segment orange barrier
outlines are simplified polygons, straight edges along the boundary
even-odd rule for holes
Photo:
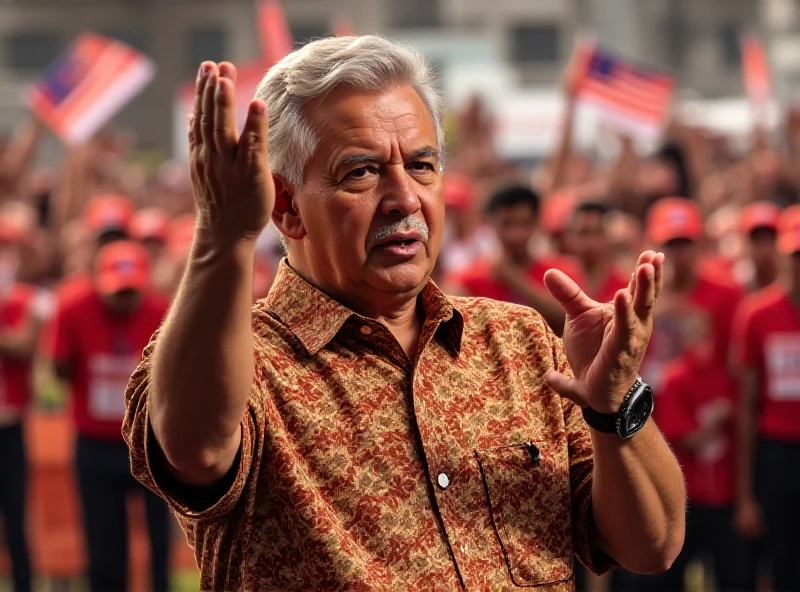
[[[64,413],[31,412],[26,422],[26,439],[29,461],[28,523],[32,560],[35,574],[44,578],[69,579],[84,575],[86,562],[81,524],[80,506],[74,470],[74,431],[69,417]],[[149,554],[143,500],[137,496],[129,500],[131,591],[145,590],[149,569]],[[172,569],[189,570],[196,568],[194,558],[182,532],[177,526],[174,530],[172,553]],[[6,552],[0,539],[0,574],[7,575],[10,567]]]

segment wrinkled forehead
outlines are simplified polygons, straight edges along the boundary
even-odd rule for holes
[[[307,113],[311,125],[320,142],[319,148],[331,151],[341,149],[343,145],[367,143],[376,148],[389,148],[390,144],[399,143],[402,149],[417,150],[419,145],[437,146],[437,132],[433,118],[414,89],[408,85],[399,85],[381,91],[367,92],[344,88],[336,89],[321,100],[315,101],[308,106]]]

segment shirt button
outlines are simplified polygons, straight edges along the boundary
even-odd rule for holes
[[[450,482],[449,477],[444,473],[440,473],[437,478],[437,482],[441,489],[445,489],[449,486]]]
[[[360,328],[360,332],[365,335],[369,335],[373,333],[372,328],[369,328],[371,327],[365,325]]]

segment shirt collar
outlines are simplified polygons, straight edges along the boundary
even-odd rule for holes
[[[341,304],[299,276],[283,258],[279,266],[272,287],[265,300],[266,308],[277,316],[302,344],[310,355],[314,355],[326,346],[335,336],[350,317],[365,318]],[[420,300],[426,315],[426,322],[440,322],[441,334],[446,343],[457,354],[460,350],[463,327],[463,318],[443,292],[430,279],[420,295]]]

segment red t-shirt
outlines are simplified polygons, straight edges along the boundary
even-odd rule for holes
[[[660,311],[657,302],[655,311],[653,332],[641,370],[642,377],[653,386],[655,392],[658,393],[666,366],[680,357],[686,349],[692,333],[691,322],[702,322],[708,326],[713,338],[714,359],[723,369],[729,366],[729,351],[731,328],[735,311],[743,296],[743,292],[739,287],[718,281],[714,278],[701,275],[690,293],[685,296],[686,307],[670,311]]]
[[[629,283],[629,278],[626,278],[617,268],[613,268],[607,273],[605,281],[596,292],[592,293],[588,291],[585,285],[581,285],[581,288],[585,290],[590,297],[598,302],[604,303],[612,301],[619,290],[627,288]]]
[[[513,292],[510,287],[494,278],[493,269],[494,263],[489,260],[484,260],[477,263],[453,280],[460,285],[473,297],[484,297],[502,301],[524,304],[522,298]],[[538,286],[546,290],[543,278],[548,269],[557,269],[565,273],[579,284],[582,284],[581,273],[577,265],[571,260],[565,257],[553,256],[534,260],[527,272],[528,277]]]
[[[0,357],[0,410],[4,407],[11,408],[21,411],[29,404],[31,396],[31,360],[22,360],[4,357]],[[31,314],[36,295],[36,291],[33,287],[22,284],[16,284],[8,295],[0,301],[0,332],[12,334],[23,329],[27,320]]]
[[[691,451],[682,450],[677,442],[704,426],[709,419],[711,405],[721,399],[726,400],[734,410],[737,396],[737,386],[732,376],[716,363],[702,360],[688,352],[666,369],[654,414],[654,418],[665,437],[672,444],[683,468],[690,502],[714,507],[730,505],[735,497],[736,444],[735,421],[732,417],[719,434],[699,449]]]
[[[87,297],[92,293],[94,289],[90,274],[78,274],[63,280],[54,290],[54,297],[57,311],[68,306],[72,302],[78,301]],[[44,324],[39,340],[41,351],[51,355],[55,350],[55,343],[57,331],[57,324],[58,314],[56,313],[49,321]]]
[[[759,432],[761,436],[784,441],[800,441],[800,311],[792,304],[784,287],[773,284],[747,297],[738,311],[735,326],[734,353],[739,363],[758,372],[760,378],[759,419]]]
[[[129,317],[116,317],[109,312],[96,293],[92,292],[83,297],[71,300],[57,311],[55,347],[53,353],[53,360],[69,363],[72,368],[71,388],[73,417],[79,433],[94,438],[112,441],[122,441],[121,426],[125,411],[124,393],[129,379],[141,359],[142,351],[164,318],[169,304],[161,297],[154,294],[146,296],[137,312]]]

